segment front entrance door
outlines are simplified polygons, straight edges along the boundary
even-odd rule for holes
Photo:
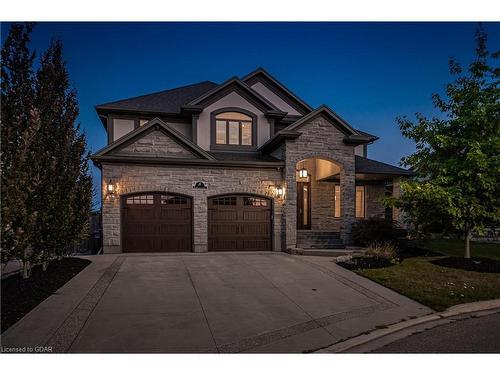
[[[311,229],[311,186],[310,182],[297,182],[297,229]]]

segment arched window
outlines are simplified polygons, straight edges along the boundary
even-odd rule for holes
[[[255,116],[241,112],[233,111],[227,111],[217,113],[213,115],[212,145],[216,148],[232,147],[236,146],[246,148],[255,146],[254,142],[255,138]]]

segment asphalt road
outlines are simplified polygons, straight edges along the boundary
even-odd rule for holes
[[[459,321],[441,326],[419,333],[415,334],[394,342],[372,352],[377,353],[500,353],[500,313],[491,315]]]

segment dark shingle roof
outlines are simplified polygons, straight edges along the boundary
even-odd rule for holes
[[[182,105],[186,104],[219,85],[210,81],[204,81],[199,83],[145,95],[103,104],[95,106],[97,109],[108,110],[122,110],[141,111],[152,112],[175,113],[179,113]]]
[[[356,155],[355,158],[355,172],[357,173],[376,174],[380,174],[412,176],[415,174],[411,171],[384,163]]]
[[[280,160],[269,155],[253,152],[255,153],[247,152],[249,153],[235,152],[218,152],[210,151],[209,153],[218,160],[227,161],[251,161],[274,162],[280,162]]]

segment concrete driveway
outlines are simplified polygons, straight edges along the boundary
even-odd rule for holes
[[[430,313],[429,309],[392,291],[337,266],[329,258],[293,256],[281,253],[212,253],[208,254],[163,255],[109,255],[88,257],[94,262],[62,288],[2,335],[2,347],[46,347],[56,352],[94,353],[185,352],[276,352],[296,353],[312,351],[384,325]]]

